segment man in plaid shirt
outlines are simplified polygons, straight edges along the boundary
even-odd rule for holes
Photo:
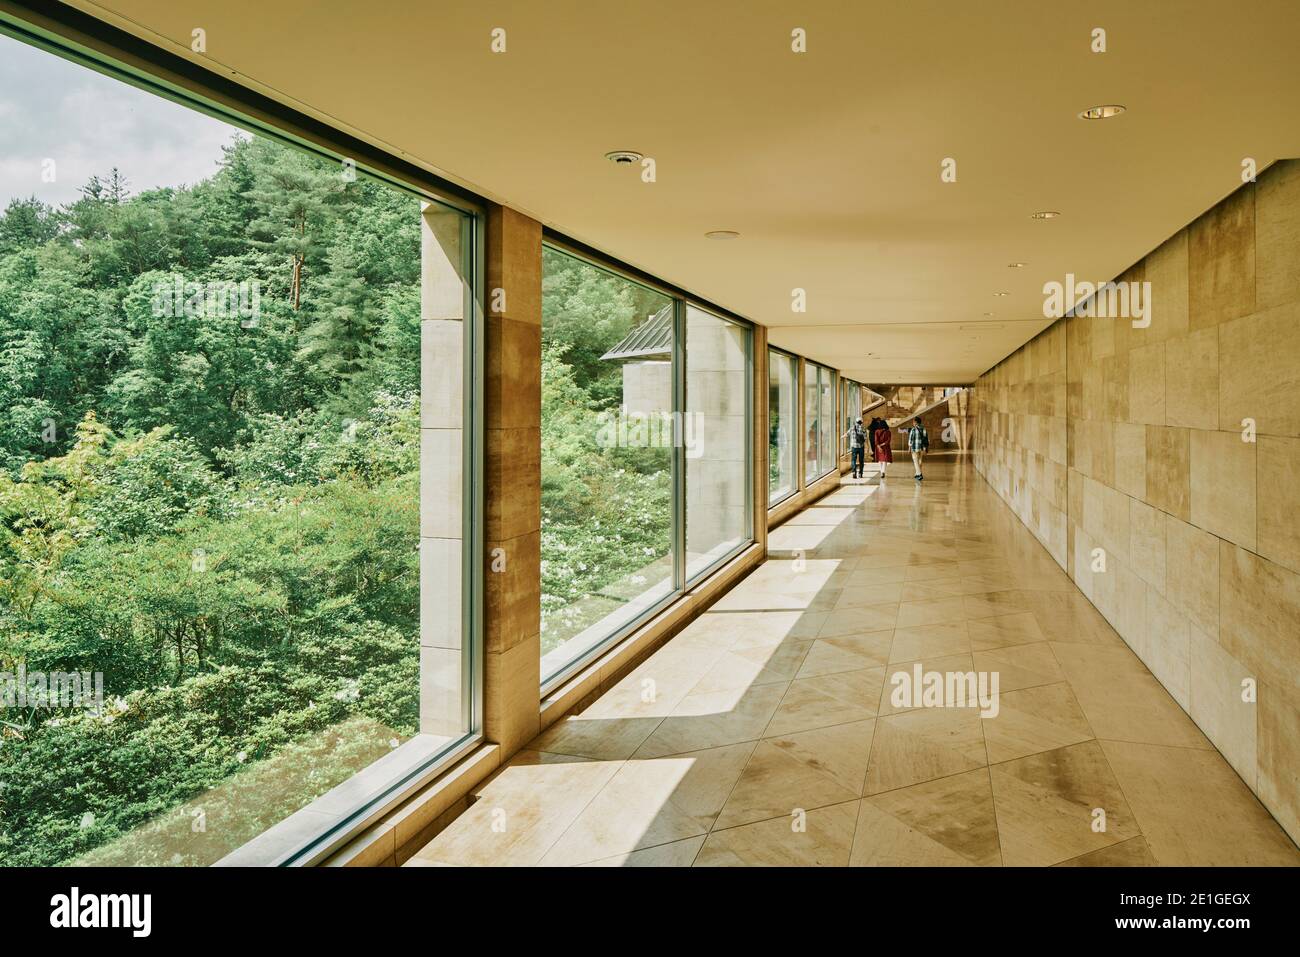
[[[923,457],[928,448],[928,433],[918,418],[908,432],[908,445],[914,465],[916,481],[921,481],[923,477],[922,472],[922,463]]]

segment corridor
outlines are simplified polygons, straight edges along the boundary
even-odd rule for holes
[[[771,533],[769,560],[587,709],[552,726],[475,792],[470,807],[409,861],[409,865],[1009,865],[1294,865],[1300,852],[1210,742],[964,458],[934,458],[921,485],[900,462],[883,486],[874,475],[842,486]],[[893,675],[915,675],[920,673],[996,675],[996,714],[981,716],[981,705],[904,707],[895,703]]]

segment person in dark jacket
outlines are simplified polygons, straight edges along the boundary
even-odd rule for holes
[[[871,421],[868,431],[870,435],[874,461],[880,464],[880,476],[883,481],[885,477],[887,464],[892,462],[892,433],[887,423],[881,417],[876,417]]]

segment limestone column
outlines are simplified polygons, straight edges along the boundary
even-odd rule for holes
[[[421,294],[420,631],[420,729],[427,734],[455,737],[466,731],[469,699],[468,670],[464,665],[462,588],[464,512],[463,498],[464,432],[465,307],[472,295],[465,269],[467,232],[462,214],[428,202],[422,208],[421,235]]]
[[[757,325],[753,328],[752,341],[753,397],[752,401],[753,417],[752,427],[753,443],[753,537],[755,542],[766,551],[770,469],[769,456],[769,403],[770,399],[769,376],[769,357],[766,328]]]
[[[541,224],[506,207],[493,205],[489,210],[486,241],[485,394],[486,436],[485,462],[484,677],[484,726],[486,738],[502,746],[503,758],[520,749],[539,732],[540,723],[541,315],[541,277],[542,233]]]

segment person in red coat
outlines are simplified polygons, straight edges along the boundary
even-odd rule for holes
[[[883,480],[886,474],[887,463],[892,462],[892,433],[890,427],[883,419],[876,417],[871,421],[869,430],[874,461],[880,464],[880,475]]]

